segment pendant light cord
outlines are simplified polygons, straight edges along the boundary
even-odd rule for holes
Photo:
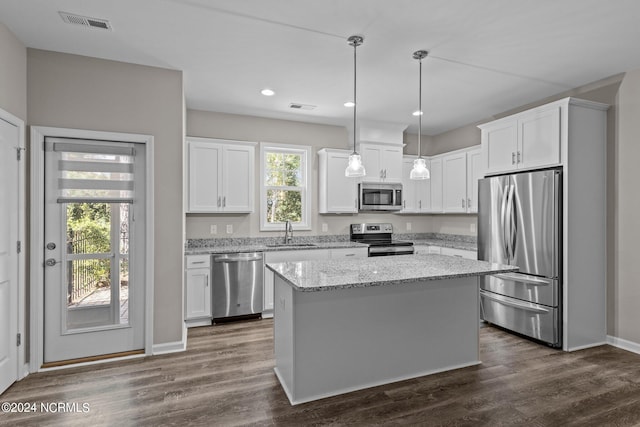
[[[422,101],[421,103],[422,97],[422,57],[419,60],[419,126],[418,141],[419,147],[418,154],[418,158],[421,158],[421,138],[422,118],[423,113],[422,108]]]
[[[353,44],[354,50],[354,77],[353,100],[354,104],[353,111],[353,154],[356,154],[356,130],[357,104],[356,100],[357,86],[357,70],[356,51],[358,44],[357,40],[354,40]]]

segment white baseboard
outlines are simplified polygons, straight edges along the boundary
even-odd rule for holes
[[[170,353],[186,351],[187,343],[187,328],[186,323],[183,322],[183,330],[182,337],[181,341],[169,342],[168,343],[154,344],[152,350],[152,354],[155,355],[166,354]]]
[[[613,346],[638,354],[640,354],[640,343],[637,343],[620,338],[607,335],[607,343]]]

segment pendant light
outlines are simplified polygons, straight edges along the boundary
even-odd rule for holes
[[[361,177],[366,175],[366,171],[362,163],[361,157],[356,150],[356,114],[357,110],[356,93],[357,74],[356,71],[356,48],[363,43],[363,37],[361,36],[353,35],[347,39],[348,43],[354,48],[354,72],[353,105],[353,141],[354,147],[353,152],[349,157],[349,162],[345,172],[345,177]]]
[[[421,156],[421,138],[422,116],[423,115],[421,99],[422,99],[422,60],[428,55],[428,51],[424,50],[420,50],[413,53],[413,58],[419,60],[419,108],[417,114],[419,118],[418,147],[418,158],[414,160],[413,168],[410,173],[410,180],[425,180],[430,178],[430,173],[426,165],[426,161]]]

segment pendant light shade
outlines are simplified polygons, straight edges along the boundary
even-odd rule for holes
[[[362,163],[361,156],[356,151],[356,133],[357,103],[356,99],[357,75],[356,51],[357,47],[363,43],[363,37],[354,35],[348,38],[348,42],[354,49],[354,71],[353,108],[353,152],[349,157],[349,162],[345,172],[345,177],[361,177],[366,175],[365,169]]]
[[[421,130],[423,110],[422,109],[422,60],[428,55],[428,51],[424,50],[420,50],[413,53],[413,58],[419,60],[419,106],[417,114],[419,119],[418,146],[418,158],[414,161],[413,168],[410,173],[410,180],[423,180],[430,179],[430,173],[426,165],[426,161],[421,156],[421,136],[422,130]]]

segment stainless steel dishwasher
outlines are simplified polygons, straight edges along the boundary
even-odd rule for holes
[[[264,266],[263,255],[260,251],[250,253],[240,253],[213,255],[212,296],[213,318],[216,319],[257,314],[261,313],[263,309],[263,282]]]

